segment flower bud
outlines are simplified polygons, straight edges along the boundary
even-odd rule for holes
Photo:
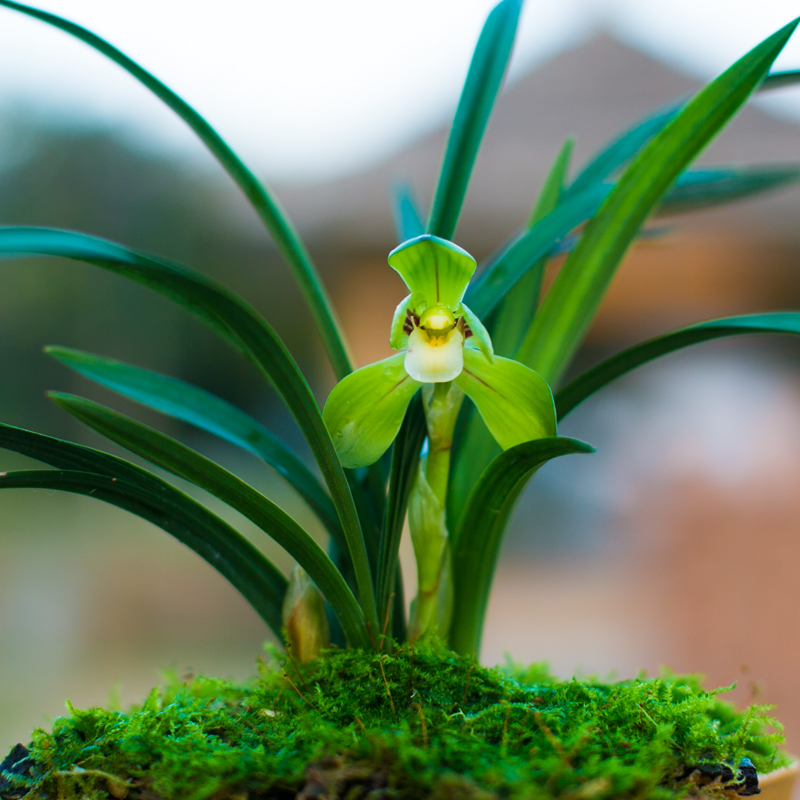
[[[292,656],[302,664],[306,664],[318,656],[322,650],[330,645],[330,632],[323,598],[319,590],[307,574],[299,565],[295,565],[291,573],[282,609],[282,616],[288,644],[291,648]]]

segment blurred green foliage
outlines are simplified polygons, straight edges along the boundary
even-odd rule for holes
[[[277,251],[249,219],[251,215],[221,176],[192,164],[139,148],[129,137],[112,130],[56,126],[18,112],[0,121],[4,144],[0,160],[0,225],[27,224],[80,230],[132,246],[146,252],[158,252],[208,273],[250,298],[278,330],[311,381],[320,377],[315,339],[309,336],[308,313]],[[55,259],[4,263],[0,295],[0,370],[4,386],[15,389],[0,392],[0,413],[7,422],[76,438],[80,428],[44,400],[44,389],[74,389],[83,383],[40,353],[45,344],[71,345],[179,376],[236,403],[259,418],[275,417],[283,434],[288,418],[250,367],[204,327],[145,289],[77,263],[67,270]],[[288,434],[293,445],[303,441]]]

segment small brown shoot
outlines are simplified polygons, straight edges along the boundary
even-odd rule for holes
[[[385,673],[383,666],[383,659],[385,656],[378,660],[379,666],[386,689],[393,713],[396,719],[397,714],[390,689],[389,685],[386,678]]]

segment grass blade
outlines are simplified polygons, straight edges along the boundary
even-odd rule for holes
[[[502,83],[511,54],[523,0],[501,0],[489,14],[477,43],[455,115],[434,197],[428,233],[447,239],[453,238],[471,174],[488,120]]]
[[[484,617],[488,603],[492,580],[506,524],[527,481],[538,468],[552,458],[575,453],[592,453],[594,448],[584,442],[560,437],[551,437],[523,443],[503,452],[489,464],[471,493],[463,519],[465,523],[458,529],[453,543],[454,611],[449,643],[454,650],[463,655],[470,655],[479,650]]]
[[[343,543],[341,527],[333,503],[316,478],[287,446],[258,421],[240,409],[208,392],[185,382],[162,374],[132,366],[117,360],[98,356],[70,348],[49,346],[44,351],[81,375],[148,407],[197,427],[223,439],[257,456],[274,469],[297,491],[333,536]]]
[[[574,353],[593,318],[619,263],[647,217],[659,203],[679,175],[731,118],[761,81],[799,23],[795,20],[760,44],[692,98],[666,127],[642,149],[626,170],[598,213],[590,222],[576,249],[571,253],[544,300],[532,326],[532,345],[519,357],[551,383],[557,381]]]
[[[708,321],[692,325],[646,341],[620,352],[585,372],[558,391],[555,396],[557,414],[560,419],[591,395],[628,372],[656,358],[695,344],[724,337],[752,334],[800,334],[800,312],[777,312],[730,317]]]
[[[727,167],[687,170],[679,176],[674,186],[667,194],[659,207],[658,212],[669,214],[700,209],[731,202],[797,182],[800,178],[800,167],[794,165],[782,166],[769,166]]]
[[[209,123],[193,108],[159,80],[111,44],[84,28],[58,16],[11,0],[0,0],[0,6],[17,11],[53,26],[80,40],[109,58],[133,76],[186,122],[243,192],[266,227],[291,269],[309,306],[336,374],[340,379],[352,371],[352,361],[342,329],[325,288],[306,248],[278,201],[247,167]]]
[[[421,398],[418,394],[412,401],[407,410],[403,424],[393,446],[386,508],[378,558],[377,591],[379,613],[384,619],[397,583],[396,578],[400,542],[409,498],[419,462],[420,453],[427,431]]]
[[[280,571],[258,550],[234,529],[199,503],[149,472],[120,458],[65,441],[0,423],[0,448],[13,451],[56,467],[61,473],[49,469],[37,478],[29,472],[7,474],[19,476],[8,482],[0,481],[0,487],[45,485],[42,481],[52,481],[50,488],[72,491],[81,491],[130,511],[160,527],[194,551],[224,576],[248,601],[276,634],[280,638],[282,603],[287,581]],[[58,478],[58,474],[72,476]]]
[[[90,263],[149,287],[195,314],[250,360],[272,384],[298,424],[322,472],[341,522],[356,574],[360,598],[366,619],[376,630],[378,625],[370,567],[360,523],[349,486],[316,402],[300,370],[271,326],[244,300],[217,282],[195,271],[130,250],[120,245],[83,234],[44,228],[10,227],[0,229],[0,258],[40,255],[54,255]]]
[[[92,401],[60,393],[49,393],[49,397],[63,409],[102,435],[133,453],[203,489],[229,505],[252,521],[297,560],[318,586],[336,614],[351,646],[369,648],[369,639],[362,611],[344,579],[324,551],[308,533],[274,503],[232,473],[170,437]]]

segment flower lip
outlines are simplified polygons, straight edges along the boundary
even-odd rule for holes
[[[457,328],[452,327],[447,335],[440,337],[431,337],[424,328],[416,328],[409,336],[408,348],[405,353],[404,366],[408,375],[416,381],[423,383],[447,382],[455,379],[461,373],[463,366],[463,336]]]

